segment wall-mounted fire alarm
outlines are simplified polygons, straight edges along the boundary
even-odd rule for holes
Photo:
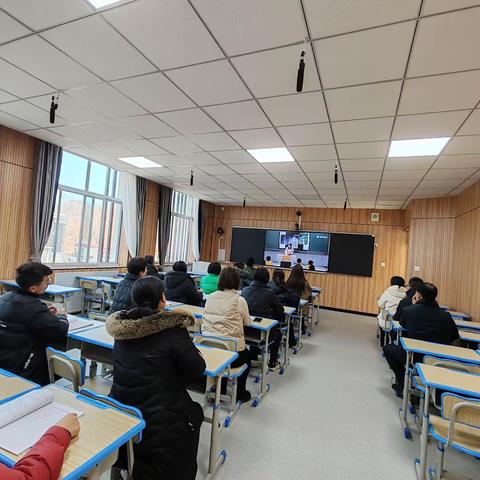
[[[379,219],[380,217],[378,212],[373,212],[375,213],[371,213],[371,221],[374,222],[379,222]]]

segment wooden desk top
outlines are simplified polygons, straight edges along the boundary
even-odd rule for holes
[[[284,306],[284,312],[288,315],[290,315],[296,312],[296,309],[293,307]]]
[[[55,400],[71,407],[85,412],[79,419],[80,427],[80,434],[71,443],[66,453],[60,478],[64,480],[77,479],[92,469],[97,463],[110,455],[122,445],[144,428],[144,421],[121,412],[111,407],[93,401],[76,393],[54,385],[43,387],[54,392]],[[11,465],[21,457],[12,454],[0,448],[0,455],[3,457],[2,461]]]
[[[274,326],[278,325],[279,322],[276,320],[264,318],[259,322],[257,322],[253,321],[254,316],[253,318],[252,316],[252,322],[250,325],[245,327],[246,328],[252,328],[258,330],[268,331],[272,329]]]
[[[206,376],[215,377],[222,373],[238,356],[238,353],[220,349],[201,345],[195,345],[201,353],[206,363],[207,368],[204,373]]]
[[[476,333],[468,330],[459,330],[460,338],[463,340],[471,342],[476,342],[480,343],[480,332]]]
[[[80,275],[76,278],[83,280],[88,280],[95,281],[99,283],[103,282],[105,283],[117,285],[124,279],[122,278],[117,277],[99,276],[92,276]]]
[[[71,295],[78,292],[81,292],[81,289],[77,287],[71,287],[63,286],[55,284],[50,284],[47,288],[44,293],[50,295]],[[16,288],[19,288],[18,284],[13,280],[0,280],[0,284],[1,284]]]
[[[454,319],[455,322],[458,328],[467,328],[473,330],[480,330],[480,322],[465,321],[465,320]]]
[[[39,388],[38,385],[30,381],[6,371],[0,368],[0,403],[10,400],[14,398],[19,395],[34,389]]]
[[[169,310],[173,311],[178,309],[187,311],[191,313],[193,315],[198,318],[203,318],[204,310],[204,309],[205,308],[196,306],[185,304],[180,304],[176,306],[169,307]]]
[[[451,314],[452,318],[463,319],[467,319],[467,320],[471,318],[470,316],[462,312],[447,310],[450,314]]]
[[[440,344],[402,337],[400,340],[405,350],[417,353],[428,354],[435,356],[439,356],[446,358],[454,359],[471,363],[480,364],[480,354],[470,349],[459,347]]]
[[[107,332],[105,325],[101,325],[101,326],[94,328],[83,330],[80,332],[73,332],[67,336],[71,337],[70,338],[87,343],[88,343],[106,348],[113,349],[114,340],[112,336]]]
[[[480,376],[466,373],[426,364],[417,364],[417,370],[424,384],[433,387],[448,391],[476,397],[480,397]]]

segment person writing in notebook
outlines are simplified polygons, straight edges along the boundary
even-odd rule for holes
[[[57,311],[53,306],[49,307],[39,298],[49,286],[52,270],[46,265],[35,262],[21,264],[16,271],[16,281],[19,288],[0,297],[0,367],[30,380],[43,386],[50,383],[49,379],[46,352],[46,347],[50,346],[61,349],[65,348],[69,324],[63,309]]]
[[[30,450],[11,468],[4,465],[0,464],[0,478],[3,480],[57,480],[60,475],[64,459],[64,455],[72,439],[78,435],[80,427],[76,414],[68,414],[54,426],[50,428]]]

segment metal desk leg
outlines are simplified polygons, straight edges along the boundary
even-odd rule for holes
[[[408,400],[409,398],[409,384],[410,378],[409,371],[409,367],[413,357],[413,352],[407,352],[405,370],[404,384],[403,397],[402,408],[400,411],[400,419],[405,439],[411,439],[412,437],[410,429],[407,423]]]
[[[291,324],[291,315],[286,315],[287,321],[287,328],[286,335],[283,341],[283,364],[279,372],[282,376],[284,374],[287,369],[289,365],[289,340]]]
[[[303,313],[299,312],[301,313],[297,316],[298,320],[297,343],[293,350],[293,353],[296,354],[301,350],[303,346],[302,339],[302,329],[303,317]]]
[[[216,379],[215,400],[213,407],[213,411],[211,427],[211,434],[208,474],[214,474],[219,466],[223,464],[226,458],[226,450],[219,451],[219,436],[221,429],[219,416],[221,392],[221,382],[222,374],[220,373]]]
[[[270,389],[270,384],[266,384],[266,377],[268,373],[268,349],[269,331],[267,331],[262,333],[264,343],[262,347],[262,371],[260,383],[260,390],[259,394],[252,403],[252,406],[255,407],[257,406]]]
[[[415,467],[417,479],[421,480],[425,480],[427,467],[427,458],[428,436],[428,432],[429,416],[428,412],[430,397],[430,388],[427,386],[425,386],[425,395],[423,409],[423,419],[422,430],[420,440],[420,458],[415,458]]]

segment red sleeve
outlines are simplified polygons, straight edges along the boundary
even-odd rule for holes
[[[71,438],[70,434],[66,429],[59,427],[51,427],[22,459],[18,461],[14,467],[10,469],[0,464],[0,478],[3,480],[57,480],[60,474],[63,463],[65,450],[67,449]]]

